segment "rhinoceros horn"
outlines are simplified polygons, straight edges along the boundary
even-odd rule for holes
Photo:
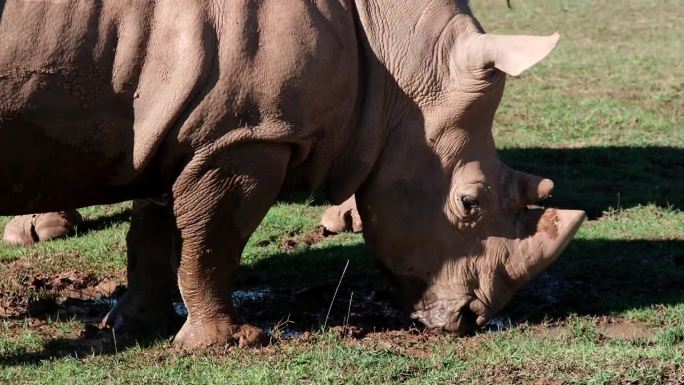
[[[579,227],[585,216],[584,211],[574,210],[544,209],[530,206],[550,196],[554,186],[552,180],[515,170],[509,169],[507,184],[514,190],[509,193],[509,208],[513,210],[523,209],[527,207],[532,208],[522,216],[519,222],[518,234],[513,245],[513,258],[509,260],[509,272],[513,279],[522,278],[519,283],[524,283],[530,277],[534,276],[550,265],[567,245]]]
[[[533,205],[540,201],[550,197],[554,187],[553,181],[549,179],[505,167],[510,171],[503,174],[509,179],[501,182],[501,186],[508,186],[510,190],[507,195],[508,199],[508,207],[515,211],[523,208],[529,205]]]
[[[512,280],[521,285],[538,274],[554,262],[573,237],[585,217],[584,212],[579,210],[565,210],[547,209],[545,210],[536,210],[538,215],[536,232],[525,238],[517,239],[514,243],[514,257],[508,260],[507,270]]]

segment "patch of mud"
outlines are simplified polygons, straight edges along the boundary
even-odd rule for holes
[[[376,279],[369,279],[366,275],[346,277],[333,301],[338,279],[307,286],[296,285],[281,287],[259,286],[239,287],[232,295],[237,311],[249,322],[269,332],[276,340],[283,339],[303,338],[324,328],[330,328],[352,338],[362,338],[369,333],[391,330],[406,330],[415,326],[407,315],[395,308],[391,301],[391,294],[383,281]],[[87,272],[73,271],[46,273],[44,267],[19,261],[1,266],[4,274],[0,278],[0,315],[10,322],[40,325],[48,319],[71,319],[81,322],[82,328],[77,336],[60,336],[82,341],[86,349],[104,350],[112,338],[126,339],[126,336],[113,336],[111,330],[100,328],[100,321],[113,306],[125,290],[123,277],[109,277],[103,278]],[[313,244],[328,236],[322,227],[302,238],[308,244]],[[187,316],[187,311],[180,298],[174,305],[178,315]],[[73,348],[67,340],[60,349]],[[55,334],[49,331],[50,340],[55,339]]]
[[[238,310],[243,305],[251,302],[256,303],[272,299],[272,290],[269,288],[258,288],[251,290],[235,290],[232,294],[233,303]],[[183,317],[187,317],[188,313],[187,309],[182,302],[174,302],[173,304],[176,314]],[[117,302],[114,300],[112,305]]]
[[[629,340],[629,341],[641,339],[651,340],[655,338],[660,329],[652,326],[636,323],[630,320],[604,316],[598,318],[595,322],[594,327],[600,341],[611,340]],[[573,335],[572,329],[567,322],[561,322],[548,325],[540,325],[533,328],[539,335],[554,338]]]
[[[253,301],[262,301],[272,297],[272,290],[269,288],[259,288],[261,289],[247,290],[235,290],[232,294],[232,299],[236,307],[240,307],[244,302]]]
[[[327,327],[336,330],[347,337],[360,338],[372,332],[407,329],[414,325],[407,315],[395,308],[390,301],[391,295],[383,283],[360,281],[344,282],[333,302],[333,298],[337,282],[332,282],[306,287],[288,287],[284,288],[262,287],[242,288],[233,292],[233,300],[237,311],[253,324],[263,329],[277,339],[288,339],[302,337]],[[177,310],[181,316],[188,313],[178,304]]]
[[[540,219],[537,226],[537,232],[544,232],[552,239],[556,239],[558,236],[558,223],[559,221],[557,211],[554,209],[544,210],[544,213]]]
[[[542,272],[528,287],[524,289],[522,293],[535,296],[536,299],[548,305],[554,305],[563,301],[579,283],[564,278],[547,272]]]
[[[307,339],[311,333],[327,328],[348,339],[391,343],[395,340],[419,340],[426,337],[422,326],[410,320],[407,314],[395,307],[391,290],[383,280],[353,275],[344,279],[335,299],[336,280],[309,286],[274,287],[266,286],[241,287],[234,291],[232,297],[238,313],[252,324],[268,332],[274,340]],[[113,278],[99,279],[91,274],[74,271],[55,274],[35,274],[28,276],[19,275],[11,283],[22,290],[0,292],[0,302],[5,315],[31,317],[32,322],[58,314],[64,317],[75,318],[82,322],[83,328],[75,341],[83,341],[83,347],[97,351],[110,351],[115,338],[125,340],[128,336],[115,336],[110,329],[103,329],[98,325],[102,318],[116,303],[116,299],[123,291],[122,282]],[[540,284],[546,288],[542,296],[543,301],[555,302],[560,293],[570,289],[572,285],[542,275]],[[485,327],[484,331],[501,331],[517,324],[514,318],[504,314],[490,320]],[[187,317],[187,310],[180,299],[173,305],[180,316]],[[78,343],[66,341],[59,349],[75,348]],[[419,356],[428,353],[416,351],[408,354]],[[20,299],[21,293],[33,293]]]
[[[326,323],[326,317],[336,285],[332,283],[306,287],[279,288],[265,287],[242,288],[234,291],[232,297],[237,312],[254,325],[261,328],[277,339],[289,339],[305,337],[311,333],[327,327],[351,338],[362,338],[369,333],[396,330],[419,329],[418,325],[413,323],[406,314],[396,309],[391,303],[389,290],[382,284],[357,281],[342,286],[335,300]],[[117,301],[112,297],[103,297],[94,300],[82,301],[70,299],[65,302],[66,306],[76,301],[77,309],[67,308],[62,307],[63,311],[68,310],[69,314],[76,313],[78,309],[91,309],[90,314],[99,314],[101,318]],[[187,317],[187,309],[179,298],[173,305],[177,314],[182,317]],[[89,321],[93,322],[100,320],[90,316]],[[94,322],[93,327],[100,327]]]
[[[629,340],[640,339],[650,339],[654,337],[659,329],[631,323],[621,323],[610,323],[597,326],[598,333],[607,338],[614,339],[625,339]]]
[[[584,282],[549,272],[542,272],[533,280],[518,291],[509,309],[515,308],[518,302],[533,307],[549,316],[553,316],[555,311],[583,299],[592,298],[596,296],[595,288]],[[511,318],[516,319],[519,314],[514,314]],[[577,297],[577,293],[582,293],[581,297]],[[526,308],[526,312],[531,309]]]
[[[280,247],[285,250],[292,250],[302,245],[311,246],[321,242],[326,238],[335,235],[335,233],[330,232],[323,226],[319,225],[312,231],[310,233],[299,236],[292,234],[288,237],[282,241]]]
[[[486,331],[494,332],[495,331],[503,331],[515,325],[514,321],[507,317],[503,316],[495,316],[490,319],[485,325],[482,329]]]
[[[75,316],[89,318],[99,315],[101,309],[107,308],[111,305],[106,299],[110,297],[119,295],[124,289],[122,280],[114,277],[100,278],[91,273],[72,271],[50,274],[36,273],[22,264],[15,263],[4,269],[2,279],[0,283],[0,317],[17,317],[27,315],[38,318],[56,312],[71,314]]]
[[[403,353],[421,358],[432,353],[422,350],[420,343],[429,336],[422,326],[411,321],[407,313],[395,307],[391,290],[383,280],[363,274],[353,274],[344,278],[337,294],[333,301],[338,279],[305,286],[287,282],[282,287],[250,285],[239,287],[233,294],[233,300],[239,314],[252,324],[268,332],[274,341],[292,340],[296,343],[305,343],[311,334],[325,328],[338,333],[349,341],[362,340],[366,343],[400,345]],[[111,277],[102,279],[88,273],[73,271],[52,274],[34,273],[21,268],[12,272],[12,279],[0,280],[0,316],[11,316],[18,322],[41,322],[57,314],[63,319],[76,319],[82,323],[82,328],[73,335],[54,334],[46,329],[50,341],[55,340],[54,346],[46,347],[46,354],[71,350],[80,351],[111,352],[124,345],[128,336],[116,336],[112,330],[99,327],[100,320],[115,304],[117,299],[123,292],[122,279]],[[574,282],[544,273],[529,290],[537,301],[551,305],[563,300],[578,287]],[[523,322],[507,313],[489,320],[484,331],[501,331]],[[320,226],[316,231],[299,239],[308,244],[314,244],[328,236]],[[187,310],[179,299],[174,305],[178,315],[187,316]],[[607,327],[606,333],[617,333],[613,327]]]
[[[391,349],[397,349],[405,355],[417,358],[426,358],[432,355],[431,351],[427,350],[428,346],[426,343],[434,336],[422,329],[414,328],[409,328],[404,330],[400,330],[376,332],[371,332],[365,335],[362,342],[367,345]]]

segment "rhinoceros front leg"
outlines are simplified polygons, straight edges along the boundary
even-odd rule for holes
[[[182,297],[188,310],[188,318],[174,339],[174,344],[184,349],[195,349],[236,344],[240,346],[258,345],[263,339],[263,333],[260,329],[244,324],[235,311],[231,298],[231,294],[242,251],[247,240],[265,215],[281,188],[290,154],[289,146],[262,143],[258,144],[235,144],[225,150],[211,149],[204,153],[198,153],[184,169],[174,186],[174,210],[181,239],[181,257],[178,273],[178,279]]]
[[[177,233],[175,222],[170,204],[164,205],[145,200],[136,200],[133,204],[130,228],[127,238],[128,262],[128,290],[103,320],[104,324],[116,329],[137,334],[155,334],[164,335],[177,331],[180,325],[179,318],[173,309],[172,300],[177,293],[176,270],[178,259],[175,248]]]

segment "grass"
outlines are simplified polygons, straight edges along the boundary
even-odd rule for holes
[[[412,331],[390,331],[353,337],[337,328],[320,332],[314,318],[300,316],[308,311],[326,308],[347,259],[351,264],[332,310],[332,325],[344,327],[350,293],[360,294],[366,282],[376,283],[380,275],[367,258],[360,235],[346,234],[309,244],[303,240],[313,231],[324,208],[305,198],[275,205],[245,249],[239,287],[314,288],[299,294],[299,302],[255,304],[244,314],[249,318],[265,312],[271,329],[277,321],[309,322],[312,333],[255,350],[231,349],[220,353],[186,354],[173,351],[167,341],[142,342],[103,349],[88,338],[82,317],[52,315],[39,319],[27,315],[4,319],[0,327],[0,383],[92,384],[325,383],[377,384],[394,383],[487,383],[684,384],[684,129],[681,124],[684,107],[684,24],[684,5],[674,0],[629,0],[614,2],[591,0],[514,0],[512,11],[500,0],[477,0],[471,4],[487,31],[499,33],[550,33],[558,29],[563,37],[554,54],[518,79],[511,79],[495,122],[495,132],[502,159],[517,168],[551,177],[558,185],[550,205],[588,210],[590,217],[558,262],[517,295],[499,318],[502,331],[493,326],[473,337],[460,339]],[[125,237],[130,204],[125,204],[82,209],[86,221],[78,236],[27,248],[0,246],[0,270],[6,276],[19,261],[47,275],[73,270],[90,271],[100,278],[125,275]],[[9,219],[0,217],[0,227]]]

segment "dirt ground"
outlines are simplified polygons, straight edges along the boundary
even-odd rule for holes
[[[391,289],[383,280],[355,275],[314,285],[299,286],[295,284],[277,286],[245,285],[237,287],[233,294],[233,299],[239,313],[268,333],[270,344],[306,344],[313,333],[325,329],[338,333],[350,343],[361,343],[373,346],[399,346],[410,355],[423,358],[431,353],[421,349],[425,341],[440,334],[424,330],[420,324],[412,322],[408,314],[395,306]],[[46,274],[27,260],[21,259],[5,265],[0,284],[0,313],[9,329],[28,326],[50,341],[34,359],[84,354],[108,354],[140,341],[129,335],[121,335],[101,325],[101,320],[126,290],[124,272],[102,277],[86,272],[73,270]],[[541,308],[554,308],[571,299],[576,289],[587,290],[583,283],[575,282],[544,272],[518,294],[523,300]],[[600,338],[613,339],[652,338],[658,330],[605,316],[596,321]],[[305,235],[287,237],[279,246],[283,249],[296,248],[299,244],[313,245],[333,235],[328,233],[320,226]],[[502,330],[530,321],[524,313],[508,312],[494,318],[485,326],[484,331]],[[537,333],[552,337],[561,332],[563,327],[553,325],[560,320],[546,319],[544,325],[538,327]],[[68,320],[77,321],[74,329],[64,334],[56,325],[55,320]],[[182,317],[188,316],[180,296],[175,301],[176,312]]]

